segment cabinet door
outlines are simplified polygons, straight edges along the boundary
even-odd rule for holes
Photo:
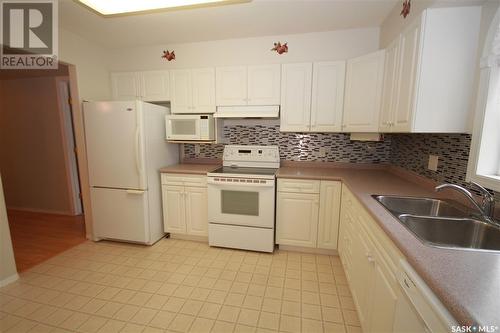
[[[343,108],[345,77],[345,61],[338,61],[336,62],[322,62],[313,64],[312,102],[311,107],[311,131],[320,132],[337,132],[341,130]]]
[[[340,209],[341,189],[341,183],[336,181],[321,181],[320,190],[320,205],[319,214],[317,247],[325,249],[337,249],[338,234],[339,228]]]
[[[311,98],[312,80],[312,63],[298,63],[296,64],[283,64],[282,69],[281,100],[280,131],[309,131],[310,127]]]
[[[319,204],[319,194],[305,194],[278,192],[277,207],[276,238],[278,244],[308,247],[316,247],[317,241],[317,231]]]
[[[192,93],[191,70],[173,70],[170,72],[171,80],[171,113],[193,113],[192,100]]]
[[[164,229],[165,232],[185,234],[186,233],[185,212],[185,203],[184,186],[168,186],[162,185],[163,203]]]
[[[192,69],[192,100],[193,112],[198,113],[214,113],[216,109],[215,102],[215,68],[204,68],[202,69]]]
[[[138,77],[136,72],[124,72],[120,73],[111,73],[112,94],[114,100],[134,100],[138,98],[139,94],[139,84]]]
[[[220,67],[216,68],[216,106],[236,106],[247,105],[247,66],[235,66],[233,67]]]
[[[170,101],[169,90],[170,90],[169,83],[169,71],[146,71],[139,74],[141,81],[141,92],[142,100],[147,101],[155,102],[162,101]]]
[[[396,100],[397,99],[396,90],[398,82],[398,67],[399,45],[399,38],[398,38],[390,44],[386,49],[384,72],[384,80],[381,111],[380,116],[380,123],[379,128],[381,132],[390,132],[392,129]]]
[[[370,318],[368,326],[370,332],[392,332],[397,302],[397,280],[392,274],[386,266],[381,257],[376,256],[373,285],[372,290]]]
[[[353,235],[352,254],[351,287],[353,299],[357,306],[359,319],[364,330],[370,331],[367,327],[370,313],[372,300],[371,293],[375,266],[374,261],[374,256],[372,252],[372,245],[366,234],[359,223],[359,222],[356,223],[357,233]]]
[[[352,132],[378,132],[381,101],[385,50],[381,50],[370,54],[353,59],[348,60],[347,65],[344,111],[343,118],[343,131]]]
[[[427,326],[407,297],[399,287],[397,290],[397,302],[394,316],[394,320],[392,332],[398,332],[413,333],[432,332]]]
[[[199,236],[208,236],[208,206],[207,187],[185,187],[186,225],[187,234]]]
[[[402,132],[407,132],[411,131],[413,114],[415,107],[415,100],[417,73],[417,67],[419,59],[420,47],[420,20],[417,20],[402,33],[400,39],[399,66],[397,93],[397,101],[395,110],[393,131]]]
[[[280,105],[280,96],[281,66],[278,64],[272,65],[250,66],[248,68],[248,105]]]

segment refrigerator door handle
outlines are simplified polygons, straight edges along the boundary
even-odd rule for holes
[[[141,190],[135,190],[127,189],[126,192],[128,194],[140,195],[144,194],[145,191]]]
[[[142,171],[141,159],[142,155],[140,152],[140,131],[139,127],[136,128],[135,137],[135,149],[136,167],[139,174],[140,175],[141,175],[143,170]]]

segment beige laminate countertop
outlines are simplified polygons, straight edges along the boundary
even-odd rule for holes
[[[436,248],[425,245],[414,236],[394,217],[370,195],[375,194],[425,196],[438,197],[438,195],[427,186],[423,186],[383,169],[335,168],[300,167],[293,166],[280,168],[277,174],[278,178],[312,179],[327,180],[341,180],[357,198],[405,256],[407,260],[460,324],[465,325],[475,324],[500,326],[500,254],[489,252],[482,252]]]
[[[165,167],[158,170],[162,173],[166,173],[189,174],[197,174],[201,175],[206,174],[216,169],[222,165],[218,164],[206,164],[184,163],[180,163],[182,164],[177,164]]]

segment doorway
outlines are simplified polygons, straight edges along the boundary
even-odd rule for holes
[[[4,185],[4,192],[16,264],[19,272],[30,268],[57,254],[85,241],[85,221],[83,213],[75,140],[69,71],[67,65],[61,63],[58,70],[0,70],[0,171]]]

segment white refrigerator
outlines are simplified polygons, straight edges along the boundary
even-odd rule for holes
[[[84,102],[84,113],[85,133],[90,185],[94,240],[108,239],[148,244],[153,244],[164,236],[161,202],[161,186],[159,168],[179,162],[178,145],[167,143],[165,139],[165,118],[168,108],[139,101],[116,101]]]

